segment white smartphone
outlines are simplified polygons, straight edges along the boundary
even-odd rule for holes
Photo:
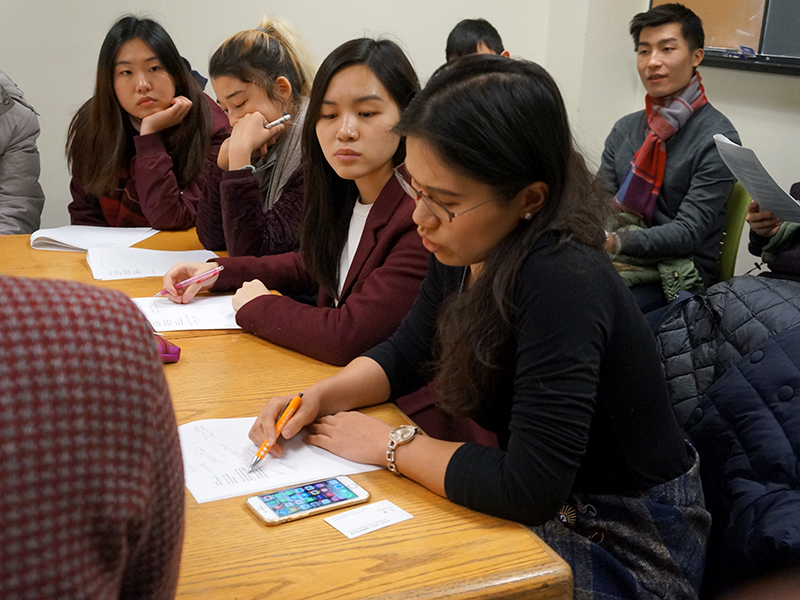
[[[246,505],[253,513],[267,525],[276,525],[316,514],[366,502],[371,495],[347,476],[337,476],[337,477],[314,481],[261,494],[248,498]]]

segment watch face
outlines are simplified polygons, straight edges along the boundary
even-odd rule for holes
[[[414,426],[408,425],[403,425],[392,430],[390,434],[390,439],[394,441],[399,444],[404,443],[408,441],[415,435],[417,430]]]

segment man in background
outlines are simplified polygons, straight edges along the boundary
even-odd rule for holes
[[[504,47],[500,36],[496,29],[485,19],[480,18],[476,19],[464,19],[455,26],[448,36],[446,46],[446,61],[449,62],[464,55],[475,54],[494,54],[509,57],[509,52]]]
[[[715,282],[719,268],[720,245],[727,216],[727,201],[735,181],[716,149],[713,136],[719,132],[738,144],[740,139],[732,123],[708,102],[697,67],[703,59],[704,32],[701,20],[690,10],[679,4],[664,4],[637,15],[631,20],[630,29],[637,55],[637,70],[647,93],[645,109],[628,115],[617,121],[605,143],[599,175],[608,191],[614,196],[621,216],[610,228],[605,245],[644,312],[650,312],[664,305],[680,290],[696,292]]]

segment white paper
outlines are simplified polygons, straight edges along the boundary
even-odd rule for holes
[[[129,247],[158,233],[155,229],[144,227],[140,228],[81,226],[71,225],[57,228],[41,229],[31,234],[30,242],[33,249],[83,252],[92,247]]]
[[[205,262],[210,259],[218,258],[216,254],[207,250],[185,251],[164,251],[135,248],[96,248],[88,248],[86,259],[96,280],[111,280],[128,279],[163,276],[176,262]]]
[[[800,222],[800,203],[781,188],[768,173],[752,150],[739,146],[721,134],[715,134],[714,139],[720,155],[730,170],[753,199],[758,202],[760,211],[769,211],[775,216],[784,221]]]
[[[302,440],[302,432],[289,441],[282,440],[284,452],[280,459],[268,454],[252,473],[248,473],[249,465],[258,448],[247,436],[256,417],[201,420],[185,424],[178,428],[183,456],[186,485],[198,503],[202,503],[249,494],[255,494],[308,481],[375,470],[379,467],[351,462],[320,448],[306,444]]]
[[[242,329],[235,321],[235,312],[232,306],[232,295],[199,295],[187,304],[179,304],[171,302],[167,297],[132,298],[133,301],[158,332],[233,329]]]
[[[367,533],[413,518],[413,516],[395,505],[388,500],[373,503],[323,519],[329,524],[349,538],[353,539]]]

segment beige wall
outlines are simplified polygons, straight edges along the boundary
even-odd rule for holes
[[[421,77],[425,78],[444,61],[445,40],[450,30],[460,19],[482,16],[490,20],[502,33],[505,43],[519,55],[542,62],[545,54],[549,0],[528,0],[507,4],[490,4],[474,0],[410,0],[394,3],[359,0],[337,3],[319,0],[271,1],[229,0],[225,2],[202,0],[137,1],[115,0],[80,1],[74,0],[2,0],[0,7],[0,67],[17,83],[40,114],[42,133],[39,142],[42,164],[41,182],[46,196],[42,227],[52,227],[68,224],[69,180],[64,153],[65,133],[72,115],[91,94],[97,57],[102,40],[115,19],[128,12],[148,15],[158,20],[170,33],[179,49],[201,73],[207,74],[207,60],[222,41],[239,30],[256,26],[265,12],[281,15],[297,27],[319,62],[335,47],[346,40],[363,35],[386,35],[400,42],[409,54]],[[213,96],[210,84],[206,91]]]
[[[443,61],[445,39],[451,27],[462,18],[483,16],[496,25],[512,55],[542,62],[558,81],[568,107],[575,134],[593,166],[598,164],[604,138],[617,118],[643,106],[644,92],[635,70],[635,54],[626,28],[632,15],[649,7],[648,0],[516,0],[492,3],[475,0],[408,0],[398,3],[352,0],[346,3],[300,0],[292,2],[233,0],[224,3],[202,0],[78,2],[74,0],[3,0],[0,27],[0,67],[19,84],[41,115],[42,183],[47,199],[42,226],[51,227],[68,223],[69,181],[63,149],[65,133],[71,115],[91,94],[97,54],[106,31],[117,17],[128,12],[143,13],[158,19],[172,35],[179,48],[198,70],[205,73],[208,57],[225,38],[238,30],[255,26],[263,12],[273,12],[294,23],[308,43],[318,62],[339,43],[359,35],[387,35],[403,43],[423,80]],[[753,148],[779,183],[786,187],[800,178],[800,78],[708,68],[701,68],[709,100],[735,123],[744,143]],[[753,264],[741,248],[737,272],[741,272]]]

